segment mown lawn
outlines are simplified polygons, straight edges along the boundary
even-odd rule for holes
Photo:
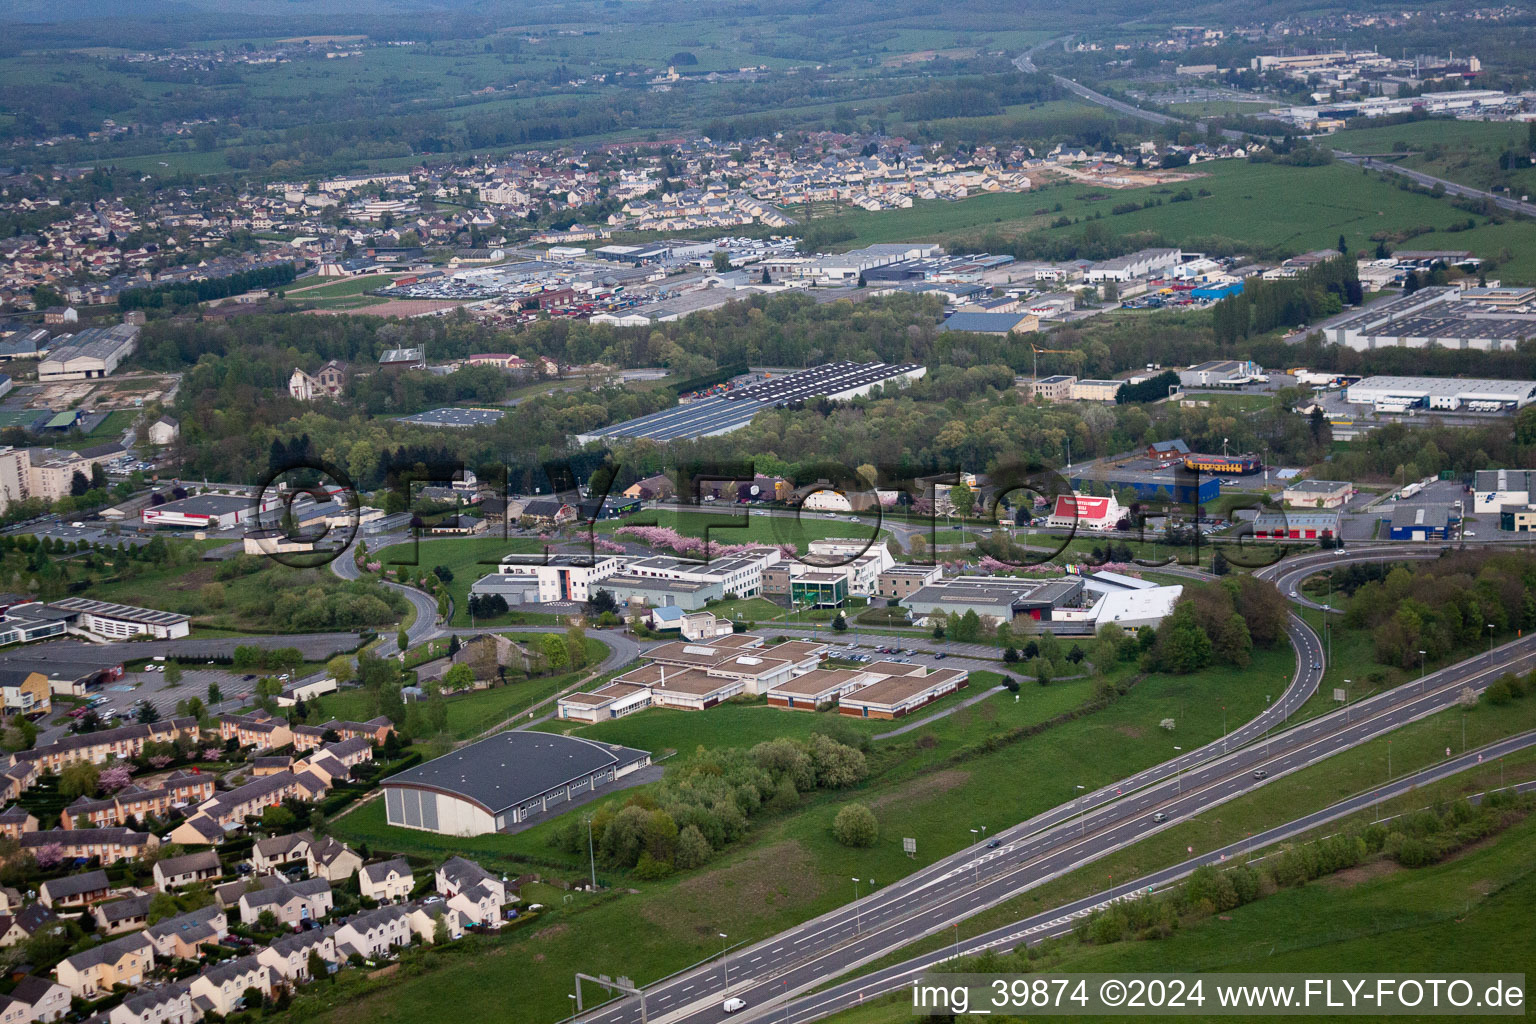
[[[532,554],[543,550],[543,545],[535,538],[466,537],[408,541],[371,552],[367,560],[381,562],[384,569],[406,569],[413,578],[426,575],[438,566],[447,566],[453,577],[446,587],[454,602],[454,614],[450,625],[471,625],[468,603],[469,588],[480,578],[496,572],[501,558],[509,553]],[[481,621],[477,619],[475,625],[490,625],[536,621],[525,616],[516,618],[510,616],[502,619]]]

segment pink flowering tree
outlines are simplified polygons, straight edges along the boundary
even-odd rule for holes
[[[34,856],[39,867],[47,869],[57,866],[63,859],[64,852],[62,844],[56,843],[51,843],[38,848]]]
[[[132,781],[133,767],[125,763],[116,763],[101,771],[98,781],[100,788],[106,792],[115,792],[124,788]]]

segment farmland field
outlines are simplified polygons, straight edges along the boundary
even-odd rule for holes
[[[1183,187],[1160,186],[1126,189],[1101,189],[1079,184],[1056,183],[1021,194],[989,194],[957,202],[921,201],[908,210],[848,213],[813,222],[825,228],[846,228],[855,234],[838,245],[839,249],[906,240],[929,240],[995,249],[1012,236],[1039,231],[1047,237],[1080,237],[1088,220],[1100,218],[1111,233],[1155,232],[1187,248],[1246,248],[1257,252],[1292,253],[1336,246],[1341,233],[1352,250],[1374,248],[1378,234],[1409,234],[1412,248],[1468,249],[1499,260],[1500,276],[1507,281],[1536,282],[1536,251],[1529,222],[1493,224],[1479,217],[1471,230],[1448,230],[1465,224],[1469,215],[1439,198],[1405,191],[1374,173],[1341,164],[1307,168],[1228,160],[1197,165],[1192,171],[1202,176],[1186,183],[1191,192],[1210,191],[1187,202],[1166,201]],[[1118,215],[1109,212],[1117,203],[1163,199],[1163,205]],[[1078,223],[1052,229],[1050,222],[1065,215]]]

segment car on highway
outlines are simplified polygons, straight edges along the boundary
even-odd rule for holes
[[[727,1013],[735,1013],[745,1008],[747,1004],[744,1000],[738,997],[729,997],[722,1004],[722,1010]]]
[[[1152,817],[1153,823],[1161,823],[1167,820],[1167,815],[1163,812],[1156,812]]]
[[[1253,778],[1256,780],[1262,780],[1268,777],[1269,773],[1267,770],[1261,769],[1253,771]]]
[[[1002,840],[994,838],[985,845],[989,849],[998,849],[1002,844]]]

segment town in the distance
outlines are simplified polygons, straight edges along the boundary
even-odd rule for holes
[[[1536,153],[1536,10],[1517,5],[1177,1],[1156,11],[1115,4],[697,6],[667,0],[351,0],[314,9],[271,1],[17,3],[0,13],[0,899],[0,1024],[430,1024],[478,1018],[533,1024],[865,1024],[1130,1011],[1073,979],[1123,978],[1168,1016],[1524,1013],[1524,968],[1536,957]],[[1482,1002],[1322,1003],[1294,979],[1468,979]]]

